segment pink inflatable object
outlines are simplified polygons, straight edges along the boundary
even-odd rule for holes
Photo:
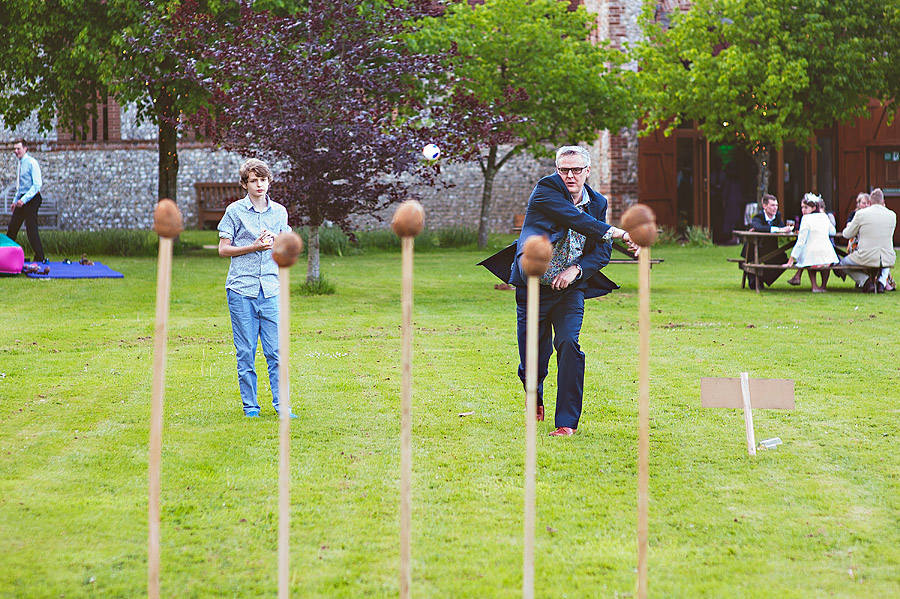
[[[16,243],[6,235],[0,233],[0,273],[11,274],[17,274],[21,273],[24,266],[24,253],[22,247]]]

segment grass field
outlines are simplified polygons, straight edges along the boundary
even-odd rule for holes
[[[762,295],[741,288],[732,248],[655,248],[652,307],[649,589],[652,598],[888,598],[900,596],[900,391],[898,294],[863,296],[836,279],[826,295],[789,287],[783,278]],[[40,281],[20,277],[0,279],[6,318],[0,330],[0,598],[146,597],[147,453],[156,274],[155,259],[108,257],[99,259],[125,275],[124,280]],[[494,290],[495,279],[474,264],[487,253],[466,249],[427,252],[416,257],[413,393],[413,596],[427,598],[512,598],[521,596],[524,398],[518,379],[513,293]],[[292,299],[291,375],[294,408],[301,416],[292,423],[292,597],[392,598],[398,593],[400,321],[399,253],[382,252],[323,258],[322,271],[337,288],[335,295]],[[265,377],[260,377],[262,419],[247,422],[241,414],[223,283],[229,262],[207,250],[176,255],[173,272],[162,474],[162,590],[167,598],[276,596],[278,427]],[[575,438],[550,438],[556,367],[548,379],[548,421],[538,425],[537,597],[631,597],[636,578],[637,267],[613,264],[606,271],[623,289],[587,304],[581,343],[587,355],[584,414]],[[777,450],[747,457],[741,411],[700,409],[699,382],[701,376],[737,376],[744,370],[752,376],[795,379],[797,410],[754,412],[757,440],[778,436],[785,441]],[[303,264],[292,271],[295,285],[303,281]]]

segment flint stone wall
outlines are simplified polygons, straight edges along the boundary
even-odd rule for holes
[[[132,229],[152,229],[158,186],[158,153],[155,145],[97,149],[52,149],[50,143],[35,143],[28,152],[40,164],[43,182],[42,193],[58,200],[60,229],[95,230],[115,228]],[[236,181],[241,160],[240,156],[204,147],[180,148],[177,201],[187,227],[196,225],[197,211],[194,183],[201,181]],[[0,189],[15,183],[17,160],[9,149],[0,158]]]
[[[431,186],[412,186],[412,195],[417,195],[425,211],[425,227],[431,229],[455,227],[479,228],[484,180],[479,166],[475,163],[443,165],[438,184]],[[515,214],[524,214],[528,199],[537,181],[542,177],[554,172],[554,159],[537,159],[524,155],[518,155],[507,162],[494,179],[492,193],[492,203],[489,230],[496,233],[510,233]],[[372,216],[357,217],[353,219],[354,228],[371,229],[384,228],[389,224],[395,207],[391,206],[378,215],[381,221]]]
[[[37,160],[41,168],[44,194],[58,200],[60,229],[95,230],[114,228],[147,229],[152,227],[158,180],[156,145],[144,142],[107,144],[103,146],[84,147],[47,140],[32,142],[28,153]],[[451,164],[443,166],[440,179],[450,186],[413,186],[411,195],[416,193],[426,210],[426,226],[433,229],[455,226],[477,228],[480,217],[483,179],[480,169],[476,164]],[[195,182],[224,182],[237,180],[241,156],[199,144],[179,148],[179,165],[177,201],[187,227],[197,226],[197,201],[194,188]],[[553,172],[553,160],[519,156],[509,160],[494,180],[490,228],[492,232],[510,232],[515,214],[524,213],[528,198],[537,179]],[[17,161],[9,144],[0,156],[0,190],[15,183]],[[354,227],[360,229],[387,228],[394,209],[392,205],[377,216],[361,216],[353,219]]]
[[[134,111],[122,109],[122,141],[103,143],[74,143],[57,140],[55,130],[42,134],[33,118],[11,129],[0,124],[0,190],[15,184],[17,161],[12,151],[13,140],[22,137],[30,142],[29,153],[40,163],[44,194],[57,199],[60,229],[95,230],[114,228],[147,229],[152,227],[158,184],[158,150],[155,140],[155,128],[139,122]],[[477,229],[480,219],[483,183],[482,172],[476,163],[443,165],[439,184],[432,186],[412,185],[410,197],[418,197],[426,210],[426,227],[433,229],[459,226]],[[177,201],[187,227],[197,226],[197,202],[194,183],[237,181],[241,156],[195,142],[180,143]],[[515,215],[524,213],[529,195],[538,179],[554,172],[553,158],[536,159],[528,155],[517,155],[506,163],[494,180],[489,228],[492,233],[510,233]],[[611,199],[610,219],[614,220],[637,197],[617,189],[617,183],[624,179],[633,183],[637,173],[636,161],[615,161],[612,169],[604,154],[615,148],[619,136],[612,136],[613,143],[597,144],[592,149],[594,163],[589,184]],[[357,216],[351,220],[355,229],[387,229],[395,206],[390,206],[377,215]],[[501,156],[510,148],[501,148]]]

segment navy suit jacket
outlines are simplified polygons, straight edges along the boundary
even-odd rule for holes
[[[602,239],[611,227],[605,221],[608,203],[605,197],[585,185],[590,200],[583,213],[574,205],[566,185],[557,173],[543,178],[538,182],[529,199],[521,234],[516,242],[480,263],[502,280],[516,286],[527,286],[527,278],[521,268],[520,261],[526,239],[534,235],[545,235],[553,245],[572,229],[587,236],[583,254],[577,263],[582,268],[582,278],[575,282],[584,290],[585,298],[599,297],[619,287],[599,271],[608,264],[611,253],[611,243]]]
[[[786,224],[780,211],[777,211],[772,223],[772,225],[769,225],[764,211],[760,211],[753,218],[751,222],[750,230],[758,232],[771,232],[771,226],[780,227],[784,227]],[[778,249],[779,243],[777,239],[763,239],[759,241],[759,250],[763,256]],[[781,252],[765,263],[772,264],[782,264],[787,262],[787,256],[785,252]],[[746,243],[743,249],[741,255],[746,258],[748,246]]]

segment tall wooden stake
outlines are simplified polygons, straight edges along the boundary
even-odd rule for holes
[[[412,461],[411,439],[412,431],[411,400],[412,340],[413,267],[414,238],[421,233],[424,223],[424,210],[419,202],[411,199],[402,203],[394,214],[391,227],[401,240],[402,262],[401,267],[402,285],[401,289],[402,323],[401,330],[402,358],[400,468],[400,544],[399,595],[401,599],[409,599],[411,583],[411,552],[410,547],[411,525],[411,503]]]
[[[292,412],[289,378],[290,328],[290,267],[279,267],[279,323],[278,327],[279,343],[279,385],[280,433],[279,487],[279,524],[278,545],[279,549],[278,592],[278,599],[289,599],[289,544],[290,522],[290,416]]]
[[[290,421],[292,413],[292,406],[289,381],[290,377],[290,267],[296,262],[303,247],[302,239],[295,232],[287,231],[279,234],[274,240],[272,247],[272,259],[279,267],[279,319],[278,330],[279,378],[278,382],[280,426],[279,494],[278,567],[278,599],[287,599],[289,595],[290,475]]]
[[[648,544],[648,512],[649,494],[648,490],[649,434],[649,359],[650,327],[650,247],[657,238],[658,232],[654,211],[645,204],[635,204],[625,211],[621,220],[623,228],[627,231],[631,241],[640,247],[639,258],[639,326],[640,332],[639,355],[639,417],[638,486],[637,498],[638,508],[638,576],[636,592],[637,599],[646,599],[648,582],[647,552]]]
[[[402,259],[402,293],[401,297],[402,311],[402,375],[401,442],[400,464],[401,468],[400,531],[400,599],[410,598],[411,576],[411,490],[412,468],[411,435],[412,427],[411,404],[412,337],[413,275],[413,261],[414,237],[401,237]]]
[[[638,468],[638,570],[637,599],[647,599],[647,557],[648,535],[648,507],[649,499],[648,486],[649,438],[649,348],[650,326],[650,247],[643,247],[639,255],[639,321],[640,335],[639,358],[639,445]]]
[[[527,285],[526,352],[526,411],[525,420],[526,424],[524,510],[523,590],[523,599],[534,599],[534,556],[536,508],[536,428],[538,341],[538,316],[540,295],[539,276],[528,276]]]
[[[151,412],[149,438],[148,481],[148,598],[159,599],[160,593],[159,579],[160,563],[160,506],[161,452],[167,345],[167,324],[170,298],[173,238],[159,237],[155,331],[154,336],[154,356],[151,401]]]
[[[154,210],[154,228],[159,236],[156,311],[154,339],[154,357],[151,399],[151,416],[149,426],[148,484],[148,598],[159,599],[160,591],[159,581],[160,563],[160,507],[161,452],[167,345],[167,327],[171,281],[173,240],[183,229],[183,219],[176,203],[169,198],[159,200]]]

